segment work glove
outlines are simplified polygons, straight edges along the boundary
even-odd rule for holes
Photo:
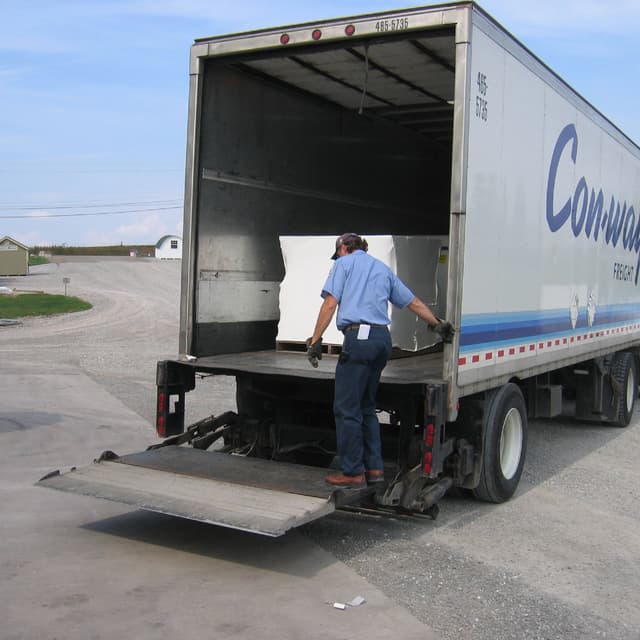
[[[432,330],[439,335],[444,343],[451,343],[453,339],[455,332],[453,325],[449,322],[443,320],[439,320],[439,323],[434,327],[432,327]]]
[[[314,368],[318,368],[318,361],[322,359],[322,338],[318,339],[315,343],[311,344],[311,338],[307,338],[307,357],[309,361]]]

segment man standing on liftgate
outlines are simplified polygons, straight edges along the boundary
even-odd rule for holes
[[[338,451],[342,472],[328,475],[325,479],[330,485],[359,488],[367,483],[384,482],[384,474],[379,423],[376,414],[376,393],[381,374],[391,353],[392,346],[389,331],[388,302],[399,308],[407,307],[439,334],[444,342],[451,342],[454,334],[453,326],[448,322],[439,320],[384,263],[367,254],[368,246],[366,240],[354,233],[345,233],[337,239],[335,252],[331,259],[336,260],[321,293],[324,300],[321,306],[313,335],[308,342],[307,358],[315,368],[322,357],[322,336],[338,308],[337,326],[345,336],[335,375],[334,413],[336,425]]]

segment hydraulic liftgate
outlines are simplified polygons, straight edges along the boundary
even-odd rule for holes
[[[290,529],[332,513],[338,507],[360,501],[373,492],[372,488],[336,490],[325,483],[326,469],[176,446],[166,446],[120,457],[107,451],[91,465],[62,473],[55,471],[42,478],[38,484],[49,488],[121,502],[139,508],[274,537],[283,534]]]

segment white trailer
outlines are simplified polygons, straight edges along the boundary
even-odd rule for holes
[[[473,2],[452,3],[199,39],[191,52],[180,345],[180,358],[158,363],[158,434],[167,439],[154,450],[123,457],[108,455],[90,468],[44,479],[48,486],[115,499],[148,508],[273,535],[347,504],[366,502],[376,508],[437,513],[437,501],[452,485],[471,489],[478,498],[499,503],[513,496],[525,461],[527,418],[563,415],[626,427],[635,407],[640,336],[638,275],[640,247],[640,148]],[[318,369],[310,369],[301,345],[277,343],[279,292],[285,269],[279,241],[282,236],[335,236],[353,229],[365,235],[446,237],[445,268],[438,304],[457,328],[455,342],[392,359],[383,373],[379,394],[387,482],[380,490],[334,491],[321,482],[336,450],[331,401],[337,351],[329,351]],[[234,375],[238,389],[236,410],[184,428],[184,401],[199,375]],[[225,444],[218,452],[207,451],[216,440]]]

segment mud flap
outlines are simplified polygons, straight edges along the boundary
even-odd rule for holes
[[[87,467],[73,469],[65,473],[54,472],[41,479],[37,484],[58,490],[112,500],[139,508],[274,537],[282,535],[288,530],[332,513],[337,507],[356,502],[373,491],[369,489],[337,491],[325,483],[326,469],[271,461],[175,446],[170,446],[124,456],[104,456]]]

